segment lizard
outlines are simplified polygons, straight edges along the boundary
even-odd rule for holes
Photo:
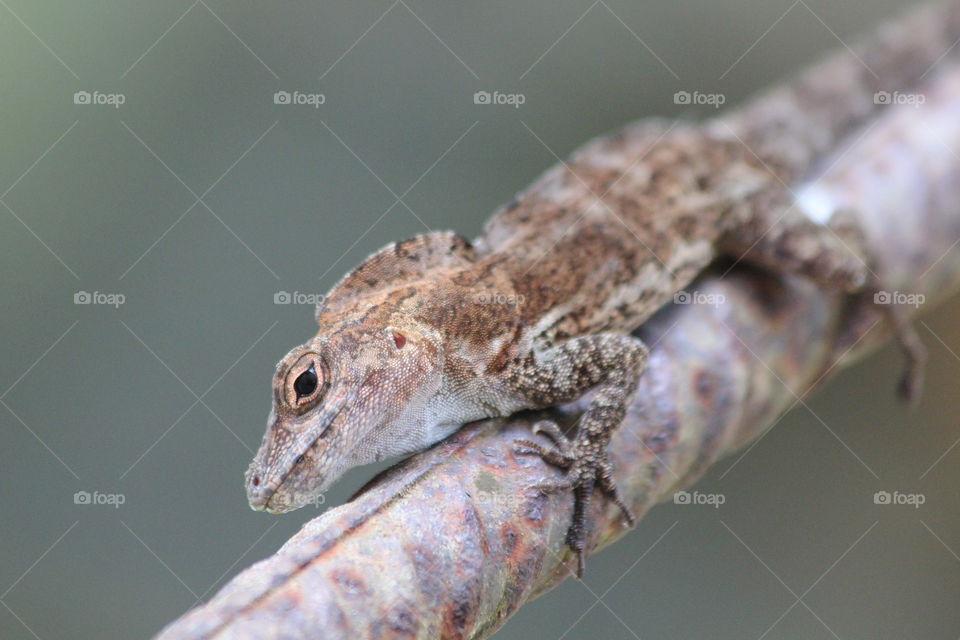
[[[660,181],[656,172],[633,175],[606,169],[591,190],[580,184],[574,174],[585,170],[591,153],[547,174],[536,187],[538,196],[522,197],[489,220],[484,235],[474,244],[451,232],[431,232],[389,246],[376,253],[336,284],[316,312],[319,334],[294,349],[278,364],[273,380],[273,406],[263,442],[245,477],[249,502],[256,509],[283,513],[307,503],[353,466],[426,449],[470,421],[573,401],[590,389],[594,392],[572,440],[547,421],[534,427],[553,441],[552,447],[529,440],[519,441],[520,451],[533,453],[567,470],[567,483],[578,497],[567,541],[578,556],[578,572],[582,574],[586,511],[595,487],[618,504],[629,524],[634,519],[617,494],[605,447],[622,418],[647,358],[647,347],[631,333],[720,255],[732,255],[789,273],[801,273],[824,285],[855,293],[870,285],[868,265],[835,230],[790,207],[745,206],[741,203],[781,196],[784,187],[744,161],[729,164],[729,177],[718,177],[719,158],[730,159],[730,146],[718,143],[717,158],[703,152],[708,141],[699,130],[675,128],[655,145],[648,162],[672,178]],[[625,208],[622,220],[592,194],[602,188],[610,201],[628,197],[635,204],[640,193],[662,203],[674,191],[673,206],[651,217],[643,204]],[[663,127],[649,123],[604,146],[632,147],[629,136],[650,136]],[[918,344],[905,325],[897,325],[909,345]],[[584,200],[572,207],[571,190]],[[913,348],[913,362],[923,359]]]
[[[838,292],[863,293],[880,288],[883,269],[851,212],[823,210],[786,186],[803,179],[835,143],[865,122],[870,113],[861,99],[880,82],[897,83],[916,76],[941,43],[902,38],[903,46],[931,48],[915,58],[918,69],[898,67],[885,78],[873,78],[853,60],[831,59],[791,84],[769,93],[728,118],[699,125],[648,119],[588,145],[547,172],[533,186],[493,214],[474,243],[449,231],[432,231],[382,248],[341,279],[316,308],[317,334],[285,355],[274,372],[272,406],[262,444],[244,476],[251,508],[280,514],[306,505],[352,467],[426,449],[470,421],[561,404],[591,393],[575,434],[569,438],[553,422],[541,421],[533,429],[548,439],[517,441],[516,454],[537,456],[565,471],[564,481],[537,487],[544,491],[569,487],[576,497],[566,541],[577,557],[577,574],[583,575],[588,511],[595,488],[611,500],[631,525],[634,517],[618,495],[606,445],[622,419],[647,358],[647,347],[632,332],[719,257],[726,256],[782,274],[797,274]],[[918,393],[925,353],[921,341],[893,305],[887,315],[908,359],[900,390],[910,398]],[[861,54],[875,61],[904,54],[882,44]],[[950,43],[959,21],[943,21],[943,42]]]

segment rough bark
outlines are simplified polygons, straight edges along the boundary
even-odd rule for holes
[[[547,496],[528,488],[560,475],[537,458],[513,453],[512,440],[526,436],[538,413],[470,424],[431,450],[408,459],[372,481],[355,499],[309,522],[274,555],[243,571],[210,600],[167,627],[160,638],[482,638],[491,635],[520,606],[572,574],[576,560],[563,544],[572,511],[572,495],[563,492]],[[883,257],[887,287],[900,292],[925,295],[927,307],[946,297],[960,282],[960,116],[960,66],[948,56],[921,84],[917,82],[960,35],[960,13],[956,5],[919,12],[858,52],[870,71],[847,52],[807,72],[795,83],[772,91],[709,126],[715,132],[732,131],[795,187],[817,166],[830,168],[817,183],[832,206],[860,210],[875,254]],[[662,311],[638,332],[654,348],[625,423],[610,443],[618,486],[634,513],[639,515],[696,481],[715,460],[740,448],[771,425],[784,410],[839,367],[879,346],[888,335],[880,306],[821,290],[801,279],[776,280],[756,270],[738,268],[721,278],[722,268],[703,275],[694,288],[725,302],[718,305],[675,305]],[[593,502],[590,550],[608,545],[626,532],[617,508],[599,499]],[[919,91],[926,101],[921,107],[874,104],[874,91]],[[583,401],[548,413],[568,425],[575,419]]]

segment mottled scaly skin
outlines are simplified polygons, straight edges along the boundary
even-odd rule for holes
[[[865,252],[858,212],[823,210],[803,186],[804,178],[814,182],[817,163],[880,110],[873,93],[898,90],[925,74],[960,37],[960,3],[920,11],[856,48],[856,57],[844,50],[792,81],[767,92],[730,115],[698,126],[649,120],[584,146],[568,163],[557,166],[491,218],[474,245],[450,232],[432,232],[383,248],[342,279],[317,309],[318,334],[280,360],[273,380],[274,396],[264,440],[245,477],[251,507],[278,513],[304,506],[352,466],[428,448],[468,421],[566,402],[591,391],[589,402],[572,440],[547,423],[533,429],[547,437],[517,442],[517,453],[532,453],[568,470],[565,483],[577,496],[568,542],[582,559],[585,506],[597,487],[623,509],[612,482],[606,449],[611,432],[620,424],[648,351],[631,333],[720,254],[780,273],[802,274],[825,286],[853,292],[881,285],[884,266]],[[902,390],[915,397],[924,349],[893,304],[885,307],[912,364]]]
[[[708,189],[716,168],[709,157],[703,157],[702,134],[650,123],[614,138],[602,140],[584,149],[567,164],[555,167],[515,201],[491,216],[477,245],[483,258],[474,270],[477,283],[492,284],[523,298],[515,314],[525,327],[525,336],[541,349],[574,336],[609,331],[631,332],[709,263],[722,228],[720,222],[729,211],[731,199]],[[676,212],[644,206],[645,201],[662,203],[664,193],[676,193]],[[646,154],[648,161],[663,165],[662,175],[636,170],[636,162]],[[648,144],[638,148],[629,137],[647,137]],[[487,267],[498,275],[494,283],[482,275]],[[593,165],[594,158],[602,158],[603,166]]]
[[[572,401],[590,389],[595,392],[572,441],[548,423],[536,428],[553,442],[519,441],[518,452],[535,454],[568,470],[564,486],[575,489],[578,499],[568,541],[577,553],[583,551],[585,509],[596,486],[620,506],[605,449],[611,433],[619,424],[646,359],[647,348],[630,334],[722,252],[780,270],[803,273],[827,285],[852,290],[864,286],[868,271],[854,227],[843,230],[847,238],[791,209],[783,186],[769,170],[738,145],[697,129],[649,122],[587,146],[568,163],[551,170],[512,203],[495,213],[474,245],[449,232],[431,232],[382,249],[345,277],[331,292],[317,314],[319,333],[280,362],[274,381],[274,407],[262,445],[246,477],[252,507],[280,512],[303,506],[351,466],[427,448],[467,421]]]
[[[566,164],[560,164],[491,218],[475,246],[450,232],[434,232],[392,245],[376,253],[340,281],[317,311],[318,335],[292,350],[276,367],[272,408],[262,444],[245,477],[251,507],[280,513],[307,504],[351,466],[427,448],[466,421],[564,402],[592,390],[589,403],[572,442],[548,424],[538,427],[553,443],[527,441],[519,446],[567,469],[578,498],[568,541],[575,550],[582,551],[584,506],[596,484],[617,502],[605,449],[642,370],[647,348],[629,334],[721,253],[777,272],[803,274],[828,287],[851,290],[880,285],[884,266],[863,252],[861,226],[852,212],[822,211],[815,197],[804,203],[803,180],[815,180],[817,163],[843,146],[843,141],[882,109],[875,92],[903,90],[931,72],[960,37],[960,2],[929,6],[889,25],[851,51],[845,49],[724,117],[697,126],[647,121],[586,145]],[[906,395],[916,395],[924,349],[892,304],[885,307],[913,366],[904,379]],[[799,208],[789,185],[801,189]]]

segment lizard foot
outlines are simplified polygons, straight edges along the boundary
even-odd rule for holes
[[[577,576],[582,578],[585,566],[584,550],[586,537],[586,517],[594,488],[598,488],[619,507],[629,526],[634,526],[635,518],[620,497],[612,477],[612,466],[605,450],[585,439],[570,440],[553,421],[543,420],[534,424],[532,429],[535,434],[542,433],[552,441],[554,446],[550,447],[525,439],[515,440],[515,452],[525,455],[537,455],[550,464],[566,470],[566,478],[558,482],[537,484],[531,487],[545,493],[552,493],[562,490],[573,490],[575,499],[572,522],[566,537],[566,542],[577,555]]]
[[[888,305],[887,310],[888,318],[893,326],[894,334],[904,353],[906,361],[898,387],[898,394],[903,400],[912,405],[916,405],[922,392],[925,365],[927,357],[926,349],[912,324],[897,305]]]

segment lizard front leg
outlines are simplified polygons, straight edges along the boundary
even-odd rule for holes
[[[566,482],[558,486],[572,488],[576,497],[572,522],[566,541],[578,557],[578,576],[583,574],[587,511],[594,488],[598,487],[620,507],[629,523],[633,524],[633,516],[619,497],[612,475],[612,467],[606,449],[613,431],[622,421],[646,361],[648,350],[640,340],[628,335],[613,333],[601,333],[571,339],[542,353],[530,356],[510,372],[508,382],[511,392],[521,395],[530,407],[544,407],[574,400],[591,388],[595,392],[582,416],[574,440],[569,440],[551,423],[538,423],[534,430],[546,433],[555,443],[555,448],[549,448],[528,440],[517,440],[518,452],[540,455],[546,462],[565,468],[568,472]]]

